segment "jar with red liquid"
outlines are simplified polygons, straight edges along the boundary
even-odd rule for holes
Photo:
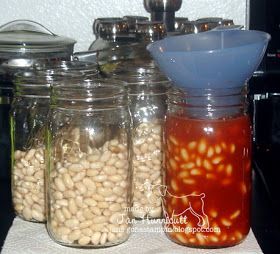
[[[249,118],[247,114],[246,87],[237,87],[222,89],[201,89],[173,90],[168,94],[168,111],[165,124],[164,136],[165,154],[165,165],[164,184],[161,189],[161,193],[163,200],[163,208],[165,217],[164,228],[167,235],[172,241],[183,245],[200,248],[218,248],[232,246],[238,244],[244,240],[249,232],[250,226],[251,180],[251,127]]]

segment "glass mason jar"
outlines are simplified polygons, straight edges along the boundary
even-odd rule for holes
[[[50,87],[59,80],[69,79],[74,80],[82,77],[90,79],[97,76],[98,72],[95,65],[87,63],[62,61],[60,62],[38,65],[15,74],[16,93],[11,112],[11,133],[12,147],[11,151],[12,165],[12,194],[14,207],[17,215],[26,220],[38,222],[45,222],[44,175],[45,167],[45,141],[44,134],[47,121],[46,117],[48,113],[50,100]]]
[[[96,40],[90,45],[89,50],[96,51],[110,49],[121,46],[122,44],[126,45],[130,42],[131,38],[131,34],[129,32],[128,23],[125,21],[121,19],[114,19],[108,18],[110,19],[106,19],[100,20],[101,19],[96,20]]]
[[[169,81],[165,79],[147,77],[133,81],[131,76],[127,81],[127,85],[129,101],[129,106],[132,117],[132,149],[133,153],[132,160],[133,184],[132,191],[133,195],[131,212],[134,217],[140,219],[148,218],[149,219],[162,217],[162,209],[161,198],[158,190],[162,183],[162,174],[163,170],[162,165],[163,154],[162,135],[162,129],[167,107],[167,91],[170,85]]]
[[[219,89],[211,90],[189,89],[185,91],[173,90],[168,94],[168,111],[166,119],[164,134],[165,154],[165,167],[164,184],[161,190],[164,201],[165,227],[168,237],[176,243],[193,247],[206,248],[218,248],[236,245],[244,240],[250,228],[251,178],[251,128],[249,118],[247,114],[246,91],[242,86],[237,88]]]
[[[103,20],[99,20],[96,24],[96,29],[98,34],[95,41],[90,45],[88,54],[91,55],[91,53],[94,54],[101,71],[105,74],[110,73],[120,61],[123,61],[123,59],[128,59],[132,58],[134,53],[132,45],[136,43],[137,41],[135,34],[130,32],[128,23],[124,20],[112,19],[107,19]]]
[[[131,177],[130,172],[130,119],[127,102],[127,95],[122,86],[99,81],[91,82],[70,82],[57,84],[53,89],[51,109],[49,116],[49,124],[47,134],[47,148],[48,168],[46,176],[47,204],[47,227],[49,234],[54,241],[65,246],[93,248],[112,246],[124,242],[128,238],[130,230]]]
[[[45,168],[44,151],[44,136],[46,121],[46,116],[49,110],[50,90],[50,84],[44,80],[33,80],[33,82],[23,82],[16,85],[15,97],[11,109],[11,148],[12,174],[11,178],[12,182],[12,196],[14,208],[17,215],[23,219],[36,222],[45,222],[44,183],[44,172]]]
[[[111,71],[111,73],[106,74],[117,75],[121,72],[128,72],[126,71],[134,72],[134,76],[141,71],[145,70],[150,71],[157,72],[157,74],[161,73],[154,61],[149,53],[146,48],[148,44],[157,40],[163,39],[167,35],[166,28],[162,22],[144,21],[139,21],[136,25],[135,34],[137,41],[132,48],[133,52],[132,57],[124,59],[117,64]]]

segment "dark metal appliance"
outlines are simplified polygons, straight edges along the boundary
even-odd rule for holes
[[[251,104],[250,105],[253,124],[254,140],[254,157],[255,167],[260,174],[265,184],[266,188],[273,203],[277,208],[280,208],[279,189],[279,182],[280,172],[279,168],[280,162],[280,16],[279,14],[280,4],[279,0],[250,0],[250,11],[249,16],[250,20],[249,29],[266,31],[270,34],[272,38],[268,46],[264,59],[259,68],[255,73],[249,83],[250,97]]]

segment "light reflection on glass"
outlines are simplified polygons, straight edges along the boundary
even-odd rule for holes
[[[214,133],[213,132],[213,128],[208,126],[209,127],[204,127],[203,129],[205,133],[210,134]]]

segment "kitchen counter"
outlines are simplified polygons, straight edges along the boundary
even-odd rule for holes
[[[280,232],[279,228],[280,222],[279,215],[277,218],[278,210],[273,205],[265,187],[263,183],[258,170],[255,170],[253,177],[253,201],[252,228],[258,242],[262,249],[263,253],[275,253],[279,245],[280,239]],[[2,179],[0,182],[0,205],[1,203],[0,212],[0,244],[1,248],[4,243],[5,238],[12,223],[14,218],[14,214],[12,210],[10,191],[10,186],[7,180],[6,181]],[[256,164],[255,168],[259,166]]]

